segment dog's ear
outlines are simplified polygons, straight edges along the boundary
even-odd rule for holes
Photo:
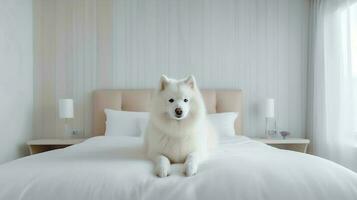
[[[162,76],[161,74],[160,83],[159,90],[162,91],[165,89],[168,84],[169,80],[167,76],[163,74]]]
[[[194,76],[193,75],[189,75],[184,81],[184,83],[191,87],[193,89],[197,88],[196,87],[196,81]]]

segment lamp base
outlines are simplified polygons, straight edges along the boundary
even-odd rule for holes
[[[275,118],[265,118],[265,136],[269,139],[270,139],[276,135],[277,133],[277,129],[276,122]]]
[[[72,137],[72,129],[68,123],[66,119],[65,121],[64,132],[63,138],[64,136],[64,139],[71,139]]]

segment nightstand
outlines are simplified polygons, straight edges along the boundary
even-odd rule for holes
[[[309,143],[310,143],[310,140],[306,139],[299,138],[295,138],[277,139],[272,138],[274,139],[257,138],[253,138],[254,140],[259,141],[274,147],[282,149],[295,151],[299,152],[306,153],[307,148]]]
[[[36,140],[31,140],[27,142],[30,152],[31,155],[48,151],[58,149],[63,148],[76,144],[80,143],[86,140],[87,139],[40,139]]]

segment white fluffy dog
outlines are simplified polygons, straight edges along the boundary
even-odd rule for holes
[[[152,105],[150,115],[150,119],[147,128],[145,138],[145,143],[148,155],[155,163],[155,173],[160,177],[165,177],[169,175],[170,171],[170,163],[184,163],[185,172],[186,176],[191,176],[197,173],[199,162],[206,158],[209,151],[216,143],[215,137],[215,133],[207,119],[205,105],[200,92],[198,88],[194,77],[190,76],[182,80],[169,79],[164,75],[162,75],[159,87],[152,100]]]

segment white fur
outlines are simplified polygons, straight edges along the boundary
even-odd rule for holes
[[[185,173],[188,177],[196,174],[199,166],[200,161],[206,158],[210,149],[215,145],[215,134],[210,124],[207,119],[205,106],[200,92],[193,75],[183,80],[178,80],[170,79],[163,75],[161,78],[159,88],[152,100],[152,104],[149,121],[145,136],[145,143],[148,155],[155,163],[155,173],[160,177],[168,176],[170,172],[170,163],[184,163]],[[178,117],[174,110],[179,107],[182,111],[182,115]],[[168,101],[171,99],[175,100],[172,102]]]

